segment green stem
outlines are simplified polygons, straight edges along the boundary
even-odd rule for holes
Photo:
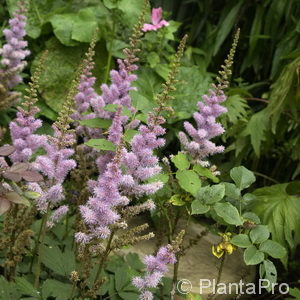
[[[98,281],[100,275],[105,261],[111,250],[111,248],[110,247],[114,236],[114,232],[112,232],[109,238],[105,251],[101,257],[99,264],[99,268],[98,269],[95,277],[94,284]]]
[[[106,70],[104,79],[104,83],[107,83],[108,81],[109,74],[112,58],[112,51],[114,39],[115,33],[115,23],[113,20],[113,26],[111,38],[110,43],[108,57],[106,68]]]
[[[43,214],[42,223],[42,229],[40,237],[38,241],[38,256],[37,267],[35,275],[35,279],[34,286],[36,289],[39,287],[39,279],[41,271],[41,265],[42,253],[42,249],[44,245],[44,240],[46,232],[46,228],[49,211],[49,206],[48,204],[47,212],[44,216]]]
[[[73,299],[73,295],[76,287],[76,283],[74,280],[72,287],[71,293],[69,299],[72,300]]]

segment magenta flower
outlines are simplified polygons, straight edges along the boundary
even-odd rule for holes
[[[162,20],[162,13],[163,11],[161,7],[157,8],[153,8],[151,18],[152,24],[144,24],[143,29],[141,29],[145,32],[150,31],[155,31],[161,28],[162,27],[168,26],[169,24],[166,20]]]

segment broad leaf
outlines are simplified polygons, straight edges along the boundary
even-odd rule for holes
[[[203,214],[209,211],[210,210],[210,206],[204,204],[199,200],[194,200],[191,205],[192,210],[192,214]]]
[[[217,215],[222,218],[225,222],[229,224],[238,226],[243,224],[241,217],[236,207],[235,207],[231,204],[228,202],[224,203],[217,203],[214,205],[214,209]]]
[[[205,202],[204,203],[209,205],[213,204],[222,200],[225,195],[225,186],[222,184],[216,184],[218,185],[206,186],[200,189],[197,195],[197,198],[201,199]]]
[[[103,150],[114,151],[116,150],[116,145],[109,141],[105,139],[91,139],[84,144],[86,145],[95,148],[99,150]]]
[[[219,178],[214,175],[209,169],[204,167],[200,165],[195,165],[193,168],[194,172],[195,170],[202,178],[202,176],[207,178],[211,180],[215,183],[218,183],[220,181]]]
[[[82,125],[84,125],[91,128],[104,128],[106,129],[110,127],[112,123],[112,120],[108,119],[96,118],[92,118],[94,119],[81,120],[78,122]]]
[[[186,155],[181,152],[179,152],[179,153],[171,158],[172,162],[174,163],[178,170],[184,170],[189,168],[190,164],[190,163]]]
[[[276,242],[271,240],[266,240],[260,245],[259,250],[266,253],[274,258],[280,259],[284,257],[287,253],[286,249],[283,246]]]
[[[197,194],[201,186],[201,181],[198,175],[194,171],[190,170],[184,170],[180,171],[180,170],[176,172],[176,177],[178,180],[179,185],[186,191],[190,193],[194,196]]]
[[[230,242],[235,245],[242,248],[246,248],[251,246],[252,245],[250,240],[247,234],[239,234],[237,235],[236,235],[232,238]]]
[[[258,225],[250,231],[250,236],[252,243],[257,244],[259,244],[265,241],[269,238],[270,234],[270,232],[267,226],[263,225]]]
[[[236,167],[231,170],[230,172],[230,176],[233,180],[235,182],[236,186],[242,190],[249,187],[252,183],[254,183],[256,179],[253,173],[244,167],[242,166],[238,167]]]
[[[249,246],[244,252],[244,260],[247,266],[248,265],[256,265],[260,263],[264,260],[264,253],[260,251],[254,246]]]

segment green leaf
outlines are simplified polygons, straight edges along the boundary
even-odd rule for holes
[[[32,284],[25,279],[25,278],[18,277],[15,279],[17,288],[23,295],[31,296],[35,298],[36,299],[41,299],[41,297],[38,291],[34,288]]]
[[[89,8],[81,9],[78,13],[74,14],[74,22],[72,28],[72,32],[71,37],[72,39],[80,42],[84,42],[88,43],[91,42],[93,36],[98,26],[97,21],[95,14],[95,8],[93,7],[87,7]]]
[[[75,270],[75,257],[73,252],[66,250],[63,254],[61,251],[58,247],[54,246],[52,247],[48,247],[44,246],[42,250],[42,261],[45,266],[53,271],[58,274],[64,276],[68,278],[71,272]]]
[[[225,186],[225,195],[230,198],[236,200],[240,200],[241,194],[241,190],[235,186],[236,185],[232,183],[228,183],[226,182],[222,184]]]
[[[72,34],[73,26],[76,14],[57,14],[53,16],[49,20],[51,24],[52,24],[54,33],[61,43],[67,46],[73,46],[77,45],[77,42],[73,41],[72,40]]]
[[[217,215],[222,218],[225,222],[229,224],[239,226],[237,225],[242,225],[243,223],[240,216],[238,211],[237,208],[228,202],[224,203],[217,203],[214,205],[214,209]]]
[[[225,186],[222,184],[216,184],[218,185],[206,186],[200,189],[196,197],[204,201],[204,203],[209,205],[213,204],[222,200],[225,194]]]
[[[116,149],[116,145],[109,141],[105,139],[92,139],[88,141],[84,144],[86,145],[97,149],[100,150],[115,151]]]
[[[236,167],[231,170],[230,172],[230,176],[233,180],[235,182],[236,186],[242,190],[249,187],[252,183],[254,183],[256,179],[253,173],[244,167],[242,166],[238,167]]]
[[[203,214],[209,211],[210,210],[210,206],[204,204],[199,200],[194,200],[191,205],[192,210],[192,214]]]
[[[190,164],[190,163],[186,155],[181,152],[179,152],[179,153],[171,158],[171,160],[175,165],[178,170],[184,170],[189,168]]]
[[[112,123],[112,120],[108,119],[96,118],[92,118],[94,119],[81,120],[78,122],[82,125],[92,128],[104,128],[106,129],[110,127]]]
[[[185,201],[182,200],[182,195],[178,194],[176,194],[172,196],[169,200],[170,203],[175,206],[182,206],[186,204]]]
[[[216,55],[224,41],[225,40],[232,29],[233,25],[235,24],[241,7],[244,2],[240,0],[241,1],[235,2],[235,3],[234,7],[233,5],[230,10],[226,12],[225,18],[221,20],[218,26],[219,28],[216,38],[216,41],[213,53],[213,55]]]
[[[288,194],[286,190],[288,183],[283,184],[279,184],[257,189],[253,193],[256,197],[253,207],[253,211],[261,218],[263,224],[267,225],[272,235],[272,239],[278,242],[284,246],[293,249],[296,245],[296,237],[300,238],[300,204],[299,197]]]
[[[242,248],[246,248],[251,246],[252,245],[250,240],[247,234],[240,234],[236,235],[232,238],[230,242],[234,245],[235,245]]]
[[[55,297],[56,300],[65,300],[69,299],[71,293],[72,287],[72,285],[55,280],[51,279],[46,279],[46,280],[43,284],[42,289],[42,293],[43,299],[47,299],[50,297]]]
[[[265,133],[267,129],[268,123],[268,117],[264,109],[260,111],[252,115],[250,119],[247,123],[247,125],[245,129],[242,133],[242,135],[246,136],[250,136],[251,143],[253,147],[254,151],[258,158],[260,156],[261,144],[265,139]]]
[[[260,265],[260,277],[268,280],[272,283],[276,283],[277,281],[277,271],[275,265],[269,260],[265,260],[264,259],[263,264]]]
[[[269,238],[270,234],[268,227],[264,225],[258,225],[250,231],[250,236],[252,243],[257,244],[259,244],[265,241]]]
[[[207,178],[211,180],[215,183],[218,183],[220,181],[219,178],[214,175],[209,169],[204,167],[200,165],[194,165],[193,170],[197,172],[199,175]]]
[[[300,300],[300,289],[296,288],[290,288],[289,291],[289,295],[293,296],[294,297],[296,298],[287,298],[287,300]]]
[[[144,265],[141,261],[138,255],[139,254],[134,253],[130,253],[126,256],[126,260],[129,266],[134,269],[139,271],[143,269],[144,269]]]
[[[124,134],[124,140],[129,143],[130,143],[133,137],[137,134],[138,134],[138,131],[133,129],[127,129]]]
[[[245,250],[244,253],[244,260],[247,266],[248,265],[256,265],[260,263],[264,260],[264,256],[263,252],[259,251],[255,246],[251,246]]]
[[[260,224],[261,222],[259,217],[254,213],[250,212],[247,212],[243,214],[243,218],[246,220],[249,220],[255,223],[256,224]]]
[[[109,104],[105,106],[102,108],[106,111],[112,112],[116,112],[119,105],[117,104]],[[131,112],[127,107],[123,106],[122,107],[122,114],[126,116],[131,117],[132,113]]]
[[[276,242],[271,240],[266,240],[260,245],[259,250],[266,253],[274,258],[280,259],[284,257],[287,253],[286,249],[283,246]]]
[[[158,63],[159,65],[160,59],[159,55],[155,52],[150,52],[147,56],[147,60],[151,68],[154,68]]]
[[[14,282],[10,282],[6,280],[3,276],[0,276],[0,299],[3,300],[9,300],[20,299],[20,295],[21,296],[17,288],[16,289],[16,285]]]
[[[200,180],[198,175],[194,171],[190,170],[180,170],[176,172],[176,177],[178,180],[179,185],[186,191],[190,193],[194,196],[197,194],[201,186],[201,180]]]
[[[119,292],[124,291],[125,287],[131,282],[131,279],[128,273],[128,269],[123,266],[119,268],[118,268],[115,273],[115,286],[117,291]]]

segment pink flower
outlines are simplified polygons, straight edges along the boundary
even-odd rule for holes
[[[142,29],[144,32],[156,30],[162,27],[168,26],[169,24],[166,20],[162,20],[162,13],[163,11],[161,7],[157,8],[153,8],[152,10],[152,14],[151,18],[152,24],[144,24],[143,29]]]

